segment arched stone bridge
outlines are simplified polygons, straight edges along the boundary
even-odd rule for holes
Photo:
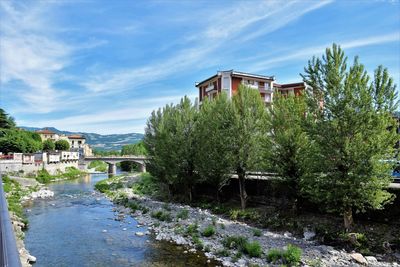
[[[146,166],[145,162],[148,158],[145,156],[135,156],[125,155],[123,156],[88,156],[84,158],[85,164],[97,160],[106,162],[108,165],[108,173],[111,174],[116,174],[116,164],[121,162],[128,161],[137,163],[141,172],[146,172]]]

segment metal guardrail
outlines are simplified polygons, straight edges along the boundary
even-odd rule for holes
[[[14,233],[9,215],[9,213],[4,191],[3,188],[1,173],[0,174],[0,266],[9,267],[21,267],[20,257],[18,251],[15,238]]]

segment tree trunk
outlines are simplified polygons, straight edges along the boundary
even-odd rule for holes
[[[192,186],[189,186],[189,191],[188,189],[189,193],[189,203],[193,202],[192,201]]]
[[[237,172],[239,183],[240,196],[241,202],[241,208],[243,211],[246,207],[247,197],[247,195],[245,187],[245,172],[241,169],[237,171]]]
[[[344,215],[344,224],[346,231],[349,231],[351,228],[353,224],[353,220],[352,209],[351,207],[349,208],[347,208],[343,215]]]
[[[217,186],[216,193],[216,199],[218,204],[220,204],[219,194],[219,190]]]

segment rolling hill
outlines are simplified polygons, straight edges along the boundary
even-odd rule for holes
[[[86,139],[88,144],[94,149],[104,150],[108,151],[113,150],[121,150],[123,145],[132,144],[139,142],[143,138],[143,134],[138,133],[118,134],[103,135],[95,133],[77,132],[64,131],[56,129],[57,128],[51,127],[40,128],[34,127],[19,127],[29,131],[33,131],[47,129],[55,132],[59,134],[64,134],[68,135],[75,134],[79,134],[84,135]]]

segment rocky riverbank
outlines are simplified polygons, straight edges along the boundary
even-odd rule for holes
[[[381,262],[377,258],[370,256],[365,257],[358,253],[349,253],[343,250],[337,250],[332,247],[318,244],[312,241],[313,233],[309,231],[305,231],[303,240],[294,237],[288,232],[281,234],[262,229],[257,229],[246,224],[222,218],[210,213],[207,209],[194,208],[184,205],[160,202],[152,199],[134,194],[130,188],[123,188],[112,192],[113,199],[125,205],[119,205],[116,211],[116,220],[122,220],[124,216],[131,215],[140,223],[140,230],[135,235],[142,236],[150,232],[154,234],[157,240],[166,240],[185,247],[184,253],[204,253],[208,258],[217,260],[224,266],[280,266],[283,262],[278,260],[272,263],[267,254],[272,250],[284,251],[288,247],[294,246],[299,247],[302,251],[301,259],[299,263],[303,266],[357,266],[361,265],[376,266],[400,266],[398,263]],[[227,240],[238,240],[238,236],[250,244],[258,243],[261,248],[261,254],[245,253],[236,247],[234,242],[227,245]],[[213,233],[206,234],[212,227]]]
[[[9,189],[10,191],[6,193],[6,196],[11,196],[13,201],[17,201],[20,209],[22,210],[22,206],[28,201],[31,201],[35,199],[40,198],[44,199],[53,197],[54,193],[42,184],[38,183],[36,180],[29,178],[14,177],[10,177],[12,182],[10,183]],[[17,246],[20,256],[21,263],[23,267],[27,267],[36,262],[36,258],[34,256],[30,255],[29,251],[25,248],[24,239],[25,234],[24,230],[27,226],[27,222],[21,215],[17,215],[16,212],[10,210],[10,217],[13,227],[16,239]],[[8,197],[9,203],[12,199]]]

